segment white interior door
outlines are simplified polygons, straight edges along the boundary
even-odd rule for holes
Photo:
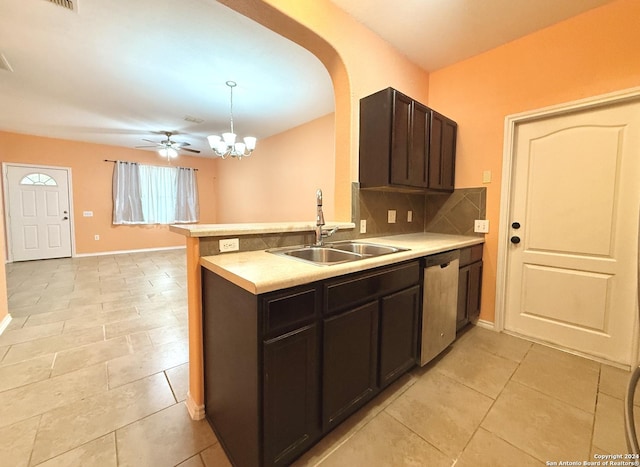
[[[510,214],[510,238],[512,242],[508,247],[505,307],[505,329],[584,353],[623,364],[631,364],[636,308],[636,279],[638,232],[638,212],[640,204],[640,103],[635,102],[579,111],[521,124],[516,127]]]
[[[8,223],[9,245],[11,249],[11,260],[16,261],[71,257],[71,236],[68,170],[29,166],[7,165],[5,181],[7,185],[6,195],[8,199]]]

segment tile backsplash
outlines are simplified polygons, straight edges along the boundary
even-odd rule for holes
[[[358,185],[355,181],[352,186],[353,211],[353,220],[356,224],[356,231],[359,231],[360,219],[367,219],[367,234],[359,234],[360,238],[382,235],[389,235],[422,232],[429,232],[466,235],[484,235],[473,233],[474,219],[486,219],[486,187],[456,189],[453,193],[435,194],[411,193],[388,191],[360,190]],[[396,210],[396,223],[388,223],[388,210]],[[407,217],[408,211],[412,211],[412,220],[410,223]]]
[[[457,189],[453,193],[439,194],[368,190],[360,190],[358,182],[353,182],[352,187],[352,204],[353,221],[356,225],[356,229],[340,231],[331,237],[331,241],[335,241],[378,236],[425,232],[467,235],[481,235],[473,232],[474,219],[486,219],[486,187]],[[261,250],[280,247],[314,243],[314,232],[283,232],[269,235],[239,235],[239,251]],[[200,241],[200,254],[204,256],[220,254],[219,241],[222,237],[203,237]],[[388,223],[388,210],[396,210],[396,223]],[[364,235],[359,233],[361,219],[367,220],[367,231]],[[407,213],[412,211],[412,221],[408,222]]]

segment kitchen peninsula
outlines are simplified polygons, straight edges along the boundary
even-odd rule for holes
[[[378,324],[378,315],[385,316],[384,303],[392,303],[394,308],[416,303],[420,296],[420,258],[449,250],[469,250],[483,243],[483,238],[429,233],[421,233],[364,238],[358,241],[392,246],[403,250],[390,254],[325,266],[320,266],[270,253],[266,249],[297,244],[310,244],[315,226],[311,223],[293,224],[256,224],[225,226],[172,226],[172,231],[187,236],[190,357],[190,389],[187,404],[193,418],[203,418],[205,400],[212,407],[207,407],[207,417],[216,430],[230,458],[238,465],[286,465],[386,385],[413,365],[416,360],[410,355],[400,362],[395,355],[375,354],[368,369],[364,371],[370,386],[360,399],[343,407],[338,398],[326,400],[332,390],[327,385],[333,375],[325,373],[320,377],[319,362],[333,357],[325,351],[322,355],[321,335],[331,340],[332,325],[338,336],[344,331],[338,317],[344,315],[343,284],[355,284],[355,289],[366,289],[376,307],[381,303],[380,313],[370,308],[360,314],[361,302],[370,298],[360,297],[350,332],[367,337],[367,329],[372,329],[371,350],[378,347],[378,325],[384,333],[384,323]],[[219,254],[211,249],[211,240],[240,236],[241,251],[245,244],[250,251]],[[306,371],[288,388],[268,383],[280,372],[290,375],[294,364]],[[296,406],[297,418],[287,419],[288,426],[283,425],[277,410],[284,398]],[[224,387],[212,392],[203,383],[213,376],[204,374],[204,359],[211,374],[212,363],[222,373],[215,376],[215,381],[224,381]],[[352,237],[353,223],[331,224],[347,231],[343,237]],[[405,321],[417,328],[417,312],[406,314]],[[295,362],[281,360],[274,366],[280,356],[300,356]],[[337,290],[331,305],[326,304],[328,290]],[[206,355],[203,360],[203,302],[205,308],[204,319]],[[387,371],[379,376],[373,373],[379,362]],[[263,373],[263,364],[271,365],[271,371]],[[380,342],[395,336],[381,334]],[[325,409],[319,410],[323,391]],[[338,348],[340,344],[337,340],[329,348]],[[321,309],[329,310],[323,319]],[[274,432],[268,426],[279,426]],[[408,342],[407,349],[416,348]],[[215,346],[216,356],[210,354]]]

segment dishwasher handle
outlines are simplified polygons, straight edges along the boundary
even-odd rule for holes
[[[424,268],[435,267],[439,267],[443,269],[447,268],[451,263],[460,257],[460,253],[458,249],[445,252],[427,256],[423,258],[424,263],[423,264]]]

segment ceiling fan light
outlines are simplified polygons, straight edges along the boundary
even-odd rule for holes
[[[229,146],[233,146],[236,140],[236,133],[227,132],[222,134],[222,138],[227,145]]]
[[[159,155],[163,157],[167,157],[168,153],[168,149],[164,147],[158,150]]]
[[[172,147],[168,147],[166,151],[169,158],[176,158],[178,155],[178,151]]]
[[[215,150],[219,143],[220,143],[221,137],[217,135],[209,135],[207,138],[209,144],[211,148],[211,149]]]
[[[243,139],[246,146],[247,150],[252,151],[255,149],[257,140],[255,137],[245,137]]]

